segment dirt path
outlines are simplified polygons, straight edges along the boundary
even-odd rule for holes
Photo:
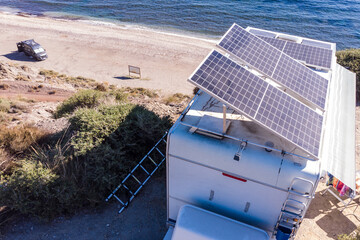
[[[56,219],[50,223],[42,223],[35,219],[25,218],[19,221],[8,223],[9,228],[4,232],[1,239],[6,240],[43,240],[47,239],[76,240],[96,240],[105,239],[110,240],[121,239],[123,240],[140,239],[144,240],[149,239],[162,239],[166,232],[166,203],[165,180],[165,171],[163,170],[155,175],[140,194],[134,200],[129,207],[122,214],[118,214],[119,206],[113,201],[98,209],[85,211],[81,212],[70,218],[61,217]]]
[[[0,89],[0,97],[5,98],[15,99],[20,97],[37,101],[48,102],[59,102],[63,101],[73,94],[75,91],[60,88],[45,86],[42,84],[32,82],[20,81],[8,81],[4,80],[0,83],[8,86],[8,89]]]

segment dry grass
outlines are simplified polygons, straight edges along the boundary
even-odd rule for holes
[[[143,88],[132,88],[128,87],[126,88],[120,89],[131,96],[135,97],[146,96],[150,98],[157,98],[158,96],[159,95],[155,91]]]
[[[15,166],[16,164],[14,160],[5,150],[6,149],[0,148],[0,172],[6,172]]]
[[[165,104],[179,104],[183,102],[184,101],[188,101],[190,98],[190,96],[179,93],[177,93],[164,99]]]
[[[96,81],[92,79],[83,77],[81,76],[75,77],[71,77],[64,74],[59,74],[59,73],[52,70],[44,70],[44,69],[39,72],[39,75],[41,75],[45,77],[45,79],[53,81],[67,83],[72,85],[77,88],[82,87],[88,88],[89,87],[96,87]]]
[[[9,100],[3,99],[0,98],[0,112],[4,112],[6,113],[10,110],[11,106],[11,104]]]
[[[30,81],[30,77],[28,76],[26,76],[22,74],[18,74],[15,78],[15,80],[20,81]]]
[[[108,84],[104,83],[97,83],[95,89],[96,90],[100,91],[105,92],[109,90]]]
[[[10,121],[10,117],[9,114],[8,114],[5,112],[0,111],[0,124],[6,124]]]
[[[24,152],[30,148],[34,144],[47,135],[47,133],[35,127],[29,126],[18,126],[9,128],[3,125],[0,128],[0,148],[4,149],[10,154],[20,154]]]

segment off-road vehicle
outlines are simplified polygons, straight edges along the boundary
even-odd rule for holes
[[[27,56],[31,56],[35,59],[39,61],[40,61],[44,60],[48,58],[48,56],[44,48],[40,47],[42,46],[36,42],[32,39],[23,41],[17,43],[17,47],[19,52],[25,52],[23,53]]]

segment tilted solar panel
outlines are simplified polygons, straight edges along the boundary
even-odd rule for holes
[[[319,142],[321,135],[323,117],[309,108],[273,86],[269,85],[267,91],[255,117],[255,119],[264,125],[273,130],[292,142],[306,149],[314,155],[318,157],[319,149]]]
[[[308,107],[282,91],[272,86],[257,76],[215,50],[214,50],[191,76],[189,80],[204,91],[252,119],[256,122],[291,142],[305,151],[315,158],[318,158],[322,126],[323,117]]]
[[[266,89],[267,83],[239,65],[222,55],[216,51],[213,51],[192,77],[189,80],[199,86],[200,88],[205,89],[213,95],[237,109],[241,109],[242,112],[249,116],[255,116],[256,110]]]
[[[258,36],[260,38],[281,51],[285,52],[288,55],[293,58],[304,62],[309,65],[322,67],[327,68],[331,68],[332,50],[316,47],[312,46],[304,45],[297,43],[268,37]]]
[[[328,81],[303,65],[285,54],[281,51],[259,38],[243,29],[239,25],[234,24],[222,39],[218,45],[225,50],[233,54],[249,65],[293,91],[309,101],[324,109],[326,100]]]
[[[285,47],[286,42],[287,41],[273,38],[271,38],[261,36],[256,36],[263,40],[275,47],[281,51],[285,50],[284,49],[284,45]]]
[[[300,44],[292,42],[287,42],[283,51],[291,57],[295,58],[295,59],[303,61],[307,64],[312,65],[328,68],[330,69],[331,67],[332,54],[332,50],[310,46]]]

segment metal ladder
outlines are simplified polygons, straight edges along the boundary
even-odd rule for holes
[[[294,239],[296,235],[298,229],[304,217],[306,211],[313,196],[314,183],[306,179],[297,177],[298,178],[294,178],[288,190],[286,199],[283,204],[275,229],[274,234],[276,234],[280,226],[287,229],[291,232],[290,239]],[[310,185],[311,186],[308,192],[299,192],[294,189],[294,184],[299,181]]]
[[[167,132],[162,137],[144,157],[140,161],[115,189],[106,199],[106,201],[109,201],[111,197],[114,197],[121,205],[119,212],[120,213],[126,208],[138,193],[145,184],[166,159],[165,154],[159,149],[164,143],[166,147],[166,140]]]

